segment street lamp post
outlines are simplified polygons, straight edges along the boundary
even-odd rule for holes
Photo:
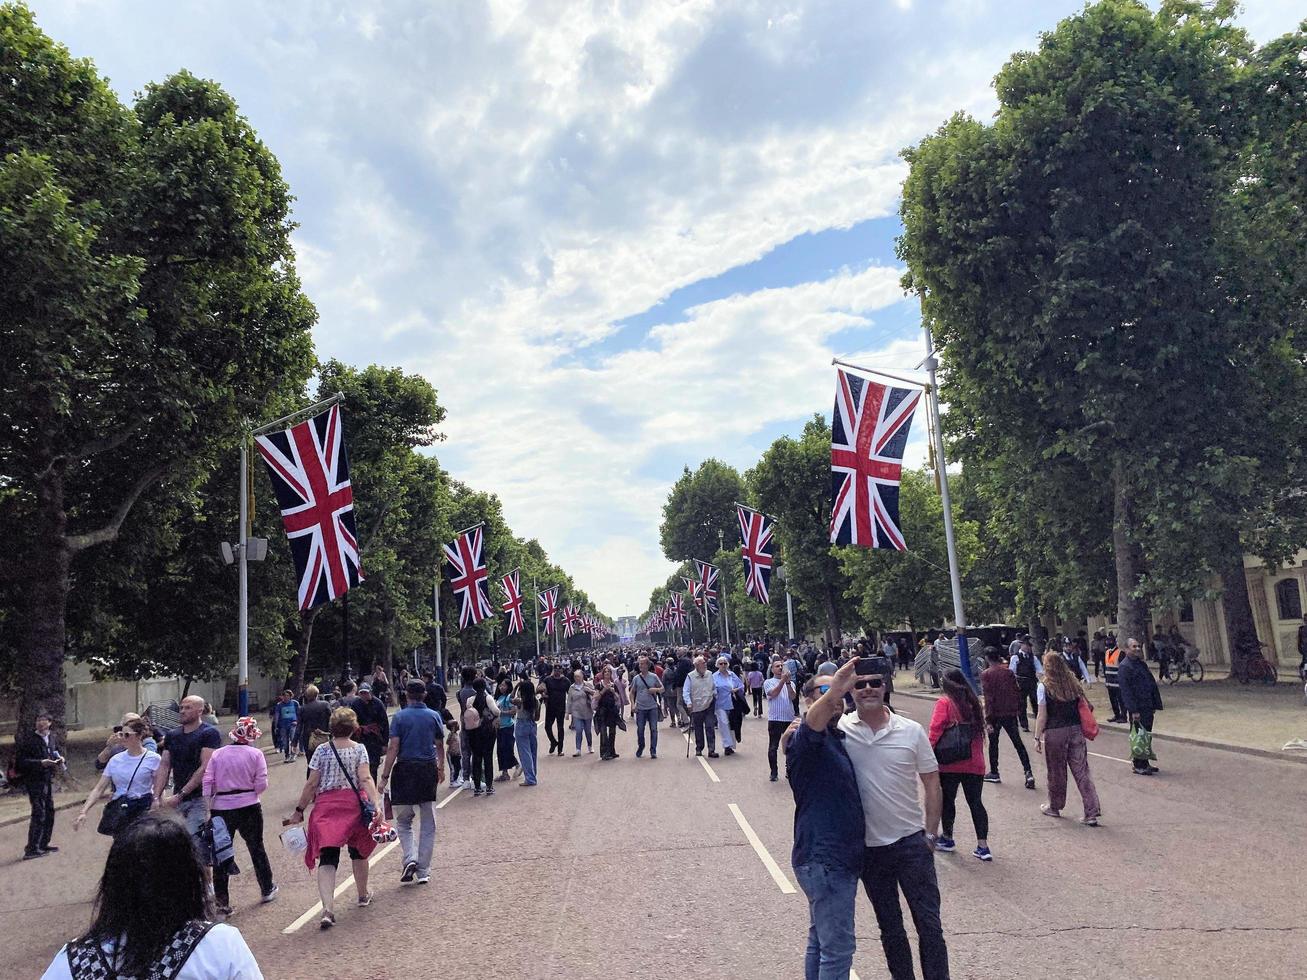
[[[787,616],[788,640],[795,640],[793,612],[791,595],[788,586],[786,569],[784,565],[776,565],[776,573],[785,587],[785,592]]]

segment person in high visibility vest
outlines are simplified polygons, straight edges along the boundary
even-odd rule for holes
[[[1121,697],[1119,681],[1119,670],[1122,653],[1118,646],[1114,646],[1106,652],[1104,660],[1104,678],[1112,711],[1112,716],[1108,721],[1118,723],[1124,723],[1126,718],[1124,707]]]

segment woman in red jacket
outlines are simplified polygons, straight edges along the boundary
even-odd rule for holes
[[[956,816],[955,800],[958,788],[962,788],[970,812],[977,838],[977,846],[972,855],[983,861],[993,861],[988,844],[988,816],[982,802],[985,768],[983,749],[984,721],[981,705],[959,670],[952,669],[943,674],[942,684],[944,695],[936,702],[929,727],[929,739],[939,755],[939,743],[949,729],[956,725],[965,725],[970,727],[970,755],[963,760],[940,764],[940,782],[943,795],[942,822],[943,835],[936,841],[936,851],[954,852],[953,828]]]

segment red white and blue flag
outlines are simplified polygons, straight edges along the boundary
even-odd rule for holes
[[[742,505],[737,505],[737,514],[740,526],[742,543],[741,552],[744,564],[745,578],[744,582],[746,593],[764,605],[769,604],[769,583],[773,565],[772,541],[774,521],[765,515]]]
[[[555,586],[537,594],[545,635],[551,635],[555,632],[557,615],[559,611],[558,602],[557,604],[559,587]]]
[[[506,635],[513,635],[524,631],[524,617],[522,607],[522,598],[520,590],[520,571],[516,569],[502,577],[501,586],[505,599],[502,609],[508,619],[506,631]]]
[[[564,608],[563,615],[564,638],[569,638],[576,633],[581,621],[581,618],[578,612],[574,607],[569,605]]]
[[[672,625],[678,628],[684,628],[687,622],[687,613],[684,596],[680,593],[674,593],[669,598],[669,609]]]
[[[709,563],[695,559],[696,570],[699,577],[699,591],[702,604],[706,605],[707,614],[716,615],[718,611],[717,596],[718,596],[717,585],[719,571],[717,567]]]
[[[353,507],[353,497],[339,404],[288,429],[257,436],[254,441],[270,475],[297,572],[299,608],[304,611],[339,597],[363,580]]]
[[[458,536],[453,545],[443,545],[444,550],[452,571],[450,584],[453,591],[460,600],[460,628],[478,624],[492,615],[488,586],[488,573],[483,554],[483,524],[478,526]]]
[[[900,525],[899,498],[903,456],[913,415],[922,391],[882,385],[839,369],[833,417],[831,460],[833,497],[830,539],[833,544],[902,550],[906,548]]]
[[[702,596],[699,583],[693,578],[682,576],[687,586],[687,595],[692,606],[696,609],[702,607]]]

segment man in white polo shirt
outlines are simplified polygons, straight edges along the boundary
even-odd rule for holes
[[[894,668],[884,657],[870,658],[874,673],[857,673],[854,660],[842,667],[833,677],[829,693],[839,700],[851,689],[856,712],[844,715],[838,723],[856,776],[865,822],[865,845],[862,881],[877,918],[889,973],[896,980],[909,980],[915,976],[912,956],[901,913],[899,891],[906,898],[918,933],[922,972],[924,980],[948,980],[948,957],[940,917],[940,899],[933,854],[942,803],[937,761],[926,733],[920,724],[888,710],[884,703],[887,679]],[[925,790],[924,822],[917,784]]]

